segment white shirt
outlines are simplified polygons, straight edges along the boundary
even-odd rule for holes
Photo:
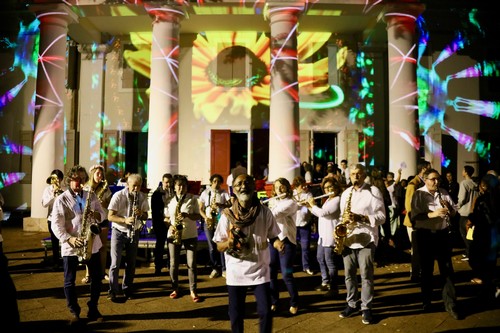
[[[295,222],[297,227],[303,227],[307,226],[310,222],[311,218],[311,213],[307,207],[307,206],[303,205],[299,205],[298,208],[296,215],[296,219]],[[304,202],[313,197],[312,193],[302,191],[299,195],[294,189],[294,195],[293,195],[297,202]]]
[[[283,241],[286,237],[291,243],[296,244],[297,240],[297,235],[296,237],[297,230],[295,222],[298,206],[296,202],[291,198],[285,198],[281,199],[276,199],[275,204],[271,209],[271,211],[274,216],[279,227],[281,231],[279,235],[279,239]]]
[[[51,217],[50,217],[53,207],[54,202],[56,198],[55,194],[54,193],[52,185],[48,185],[43,191],[41,203],[44,208],[48,208],[47,215],[49,221],[51,221]]]
[[[198,197],[190,193],[186,193],[179,210],[180,212],[190,214],[199,214],[199,210]],[[198,238],[197,222],[187,217],[183,218],[184,228],[182,231],[182,239]],[[179,200],[175,194],[171,199],[168,205],[165,209],[165,215],[170,217],[170,221],[173,226],[175,219],[176,207]],[[168,231],[168,238],[172,236],[172,225]]]
[[[129,190],[127,186],[125,188],[117,192],[112,196],[108,209],[115,211],[117,216],[130,217],[130,212],[132,212],[133,199],[129,195]],[[146,194],[139,191],[137,194],[139,195],[138,200],[138,206],[141,211],[146,212],[150,210],[149,205]],[[122,223],[112,223],[112,227],[120,231],[125,233],[129,231],[129,226]],[[138,218],[134,227],[134,230],[137,230],[141,228],[141,222]]]
[[[51,216],[51,228],[55,235],[61,241],[61,252],[62,256],[77,256],[77,250],[71,246],[67,241],[72,237],[77,237],[80,235],[83,221],[82,220],[84,210],[87,202],[88,192],[84,191],[83,190],[82,195],[73,196],[73,192],[67,190],[57,197],[54,203]],[[104,212],[100,204],[95,195],[92,195],[90,200],[90,209],[98,212],[102,215],[100,221],[92,221],[95,223],[101,223],[105,218]],[[95,236],[92,248],[92,253],[97,253],[102,245],[100,237]]]
[[[335,228],[339,221],[340,211],[340,198],[341,197],[337,196],[331,199],[329,197],[324,203],[322,207],[314,206],[312,208],[312,213],[318,217],[318,244],[324,247],[332,247],[335,245],[334,234]]]
[[[225,204],[230,201],[230,196],[227,191],[221,189],[216,193],[211,187],[207,187],[201,194],[199,198],[199,201],[203,203],[205,207],[205,213],[209,218],[211,215],[211,209],[210,205],[215,195],[215,202],[221,204]],[[223,208],[219,206],[219,213],[221,212]]]
[[[240,229],[248,238],[251,253],[243,259],[236,258],[226,253],[225,257],[226,267],[226,281],[227,285],[238,286],[244,286],[259,285],[265,283],[270,282],[270,252],[268,246],[268,239],[276,238],[279,234],[280,230],[272,213],[267,207],[261,205],[261,209],[255,221],[251,226]],[[213,241],[217,243],[227,241],[229,237],[230,223],[224,213],[218,224],[214,234]]]
[[[346,237],[345,246],[354,249],[363,248],[373,241],[376,246],[378,244],[379,234],[378,226],[384,223],[386,218],[386,214],[382,195],[380,191],[377,187],[364,183],[360,189],[354,190],[351,201],[351,212],[362,215],[367,216],[369,220],[369,223],[359,223],[352,233]],[[342,219],[342,215],[346,207],[346,202],[353,187],[352,185],[342,193],[340,204],[340,219]]]

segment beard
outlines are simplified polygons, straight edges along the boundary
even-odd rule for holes
[[[250,193],[245,192],[237,194],[236,194],[238,201],[247,202],[252,200],[253,194],[254,193]]]

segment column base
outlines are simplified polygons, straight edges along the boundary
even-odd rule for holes
[[[40,232],[48,232],[47,218],[40,218],[26,217],[24,218],[23,219],[23,231]]]

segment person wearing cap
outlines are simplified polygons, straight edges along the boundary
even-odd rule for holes
[[[64,175],[62,171],[58,169],[54,169],[46,180],[47,187],[43,191],[41,203],[44,208],[47,208],[48,228],[50,233],[52,249],[53,259],[53,264],[54,270],[58,270],[60,266],[60,248],[59,239],[55,235],[51,227],[51,215],[55,199],[64,192],[64,187],[63,183]]]

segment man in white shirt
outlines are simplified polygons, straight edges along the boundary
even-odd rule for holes
[[[342,193],[340,205],[342,222],[352,229],[345,238],[342,254],[344,264],[347,295],[347,307],[338,315],[342,318],[349,317],[358,312],[357,303],[361,300],[362,324],[371,324],[373,320],[371,311],[374,294],[374,257],[379,238],[379,226],[385,222],[386,216],[382,194],[378,188],[365,183],[366,173],[365,167],[359,163],[350,167],[350,180],[353,185]],[[360,294],[358,291],[357,271],[359,265],[362,285]]]
[[[466,225],[469,215],[472,211],[472,206],[473,202],[479,194],[478,185],[472,178],[475,170],[472,166],[466,165],[463,169],[462,175],[464,179],[459,183],[459,189],[457,205],[459,215],[459,230],[465,245],[465,257],[461,260],[468,260],[469,256],[469,252],[470,242],[466,237],[467,233]]]
[[[225,209],[216,229],[213,240],[217,245],[218,251],[225,252],[226,270],[226,281],[228,289],[229,305],[229,314],[232,332],[244,332],[245,301],[248,288],[252,288],[256,299],[260,332],[272,332],[271,296],[270,285],[270,253],[268,247],[268,241],[281,252],[285,246],[279,239],[280,230],[273,215],[269,209],[261,204],[255,195],[255,181],[252,176],[244,174],[236,177],[232,184],[236,198],[231,207]]]

